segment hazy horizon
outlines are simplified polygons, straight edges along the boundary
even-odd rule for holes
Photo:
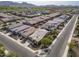
[[[35,1],[35,0],[34,1],[30,0],[32,1],[26,0],[27,1],[19,0],[0,0],[1,1],[8,1],[19,2],[19,3],[24,2],[30,3],[38,6],[45,5],[68,5],[79,6],[79,1],[51,1],[50,0],[48,1],[49,0],[44,1],[46,0],[42,1],[43,0],[39,1],[40,0]]]

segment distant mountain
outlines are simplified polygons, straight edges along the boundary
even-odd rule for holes
[[[0,1],[0,6],[10,6],[23,7],[42,7],[51,8],[55,8],[68,7],[79,7],[79,6],[75,6],[69,5],[68,6],[64,5],[58,5],[60,6],[56,5],[47,5],[37,6],[33,4],[25,2],[20,2],[22,3],[10,1]]]
[[[34,7],[35,5],[25,2],[20,3],[16,2],[8,1],[0,1],[0,6],[11,6],[24,7]]]
[[[42,6],[39,7],[46,7],[53,8],[60,7],[58,8],[65,7],[76,7],[74,8],[78,7],[79,7],[79,6],[67,5],[46,5]]]

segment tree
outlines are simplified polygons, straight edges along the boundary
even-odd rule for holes
[[[6,56],[5,55],[5,51],[4,53],[5,50],[2,44],[0,44],[0,57]]]
[[[59,32],[56,28],[55,31],[54,29],[51,33],[54,39],[56,38]]]
[[[0,49],[0,57],[6,56],[5,55],[5,54],[4,50]]]
[[[43,48],[48,47],[52,42],[53,41],[49,38],[43,38],[40,42]]]
[[[63,21],[60,25],[60,26],[64,27],[64,23]],[[66,21],[65,20],[65,22],[66,22]]]
[[[75,47],[77,47],[77,42],[73,40],[72,40],[70,44],[69,43],[70,49],[71,49]]]

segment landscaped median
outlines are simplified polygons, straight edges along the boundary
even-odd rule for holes
[[[68,57],[78,57],[79,55],[79,50],[78,52],[79,48],[78,43],[74,38],[74,41],[73,39],[69,45],[70,46],[69,49],[68,53]]]
[[[78,19],[76,30],[75,28],[75,33],[74,33],[76,37],[79,37],[79,21]]]
[[[77,25],[75,29],[71,43],[69,45],[68,57],[79,57],[79,20],[78,20],[76,25]]]

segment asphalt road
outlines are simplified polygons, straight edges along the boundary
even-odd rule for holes
[[[30,51],[28,50],[30,49],[27,49],[19,44],[16,44],[18,43],[12,40],[6,36],[5,36],[0,33],[0,42],[4,44],[4,46],[5,46],[12,51],[16,52],[18,56],[25,57],[34,57],[36,55]]]
[[[74,15],[71,19],[71,20],[68,24],[64,29],[61,34],[57,37],[55,42],[51,47],[51,49],[47,56],[50,57],[61,57],[62,56],[64,52],[69,39],[70,39],[71,34],[72,36],[72,30],[73,32],[74,25],[77,19],[75,19],[79,16],[78,15]]]

